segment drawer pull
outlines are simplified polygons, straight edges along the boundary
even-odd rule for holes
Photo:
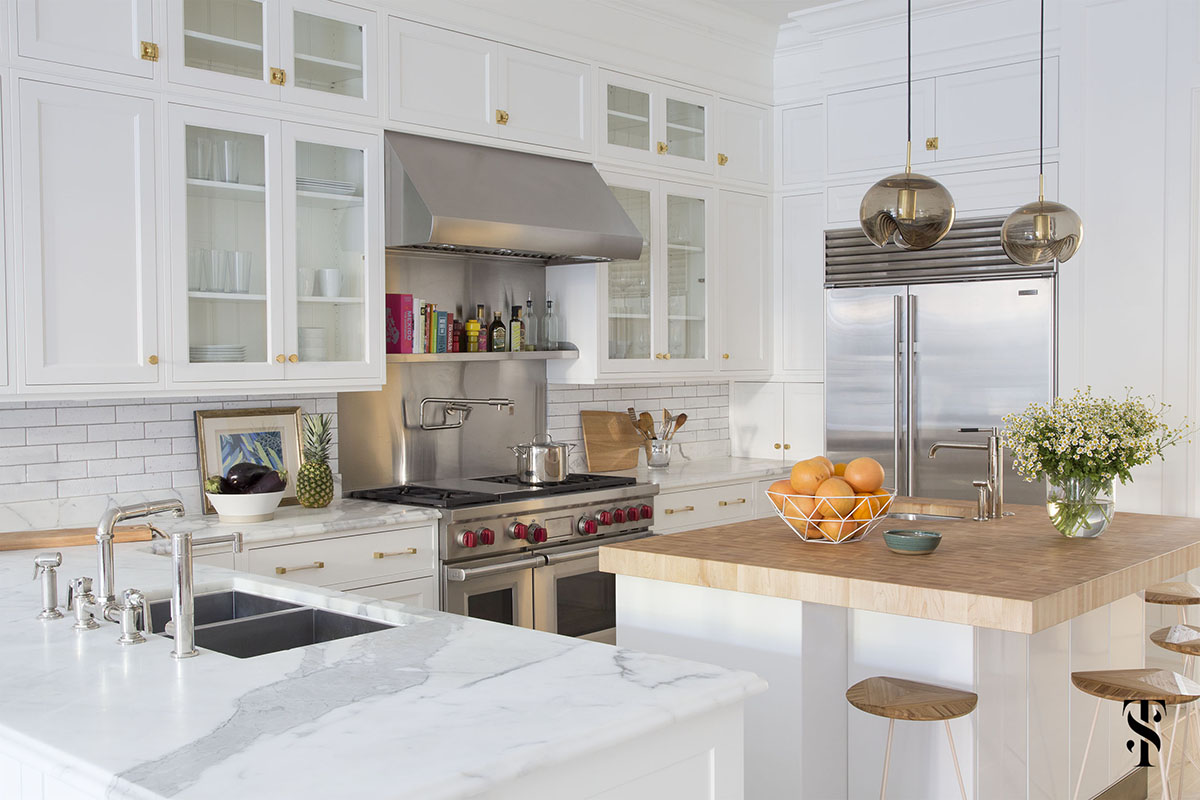
[[[739,498],[733,501],[727,501],[723,500],[719,501],[718,505],[722,507],[733,505],[745,504],[748,501],[744,498]]]
[[[695,510],[694,506],[689,505],[684,507],[675,509],[665,509],[663,513],[668,514],[673,514],[677,513],[690,512]]]
[[[310,564],[306,565],[290,567],[275,567],[275,573],[281,575],[291,572],[314,569],[323,569],[325,565],[323,561],[315,561]]]
[[[418,553],[417,548],[410,547],[401,551],[391,552],[373,552],[373,559],[382,559],[395,556],[408,555],[413,555]]]

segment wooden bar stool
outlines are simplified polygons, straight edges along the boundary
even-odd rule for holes
[[[1073,797],[1077,800],[1101,705],[1103,700],[1160,702],[1166,705],[1181,705],[1200,699],[1200,685],[1188,678],[1172,671],[1155,669],[1085,671],[1072,673],[1072,682],[1079,690],[1098,698]],[[1167,765],[1170,761],[1175,739],[1175,727],[1179,721],[1176,713],[1172,730],[1171,742],[1166,759],[1159,757],[1159,767],[1162,784],[1162,797],[1166,800],[1171,798],[1167,776]],[[1154,730],[1161,736],[1158,721],[1153,721]]]
[[[1183,625],[1187,623],[1185,611],[1187,606],[1200,605],[1200,587],[1186,582],[1167,582],[1154,585],[1146,589],[1144,595],[1144,601],[1149,604],[1177,606],[1178,622]]]
[[[1200,655],[1200,628],[1185,624],[1181,624],[1156,630],[1150,636],[1151,641],[1158,647],[1184,655],[1184,676],[1194,679],[1195,656]],[[1197,708],[1190,705],[1184,720],[1185,730],[1181,753],[1181,761],[1179,771],[1179,796],[1181,797],[1184,767],[1189,759],[1200,770],[1200,764],[1195,755],[1188,750],[1188,742],[1192,727],[1196,724]],[[1197,742],[1200,743],[1200,729],[1197,733]],[[1178,722],[1177,718],[1173,723],[1173,732]]]
[[[871,677],[857,683],[847,690],[846,699],[853,706],[864,712],[889,719],[888,733],[880,796],[881,800],[886,797],[886,787],[894,725],[897,719],[917,721],[944,721],[955,770],[963,800],[967,797],[950,726],[948,721],[969,714],[977,705],[978,697],[976,693],[892,677]]]

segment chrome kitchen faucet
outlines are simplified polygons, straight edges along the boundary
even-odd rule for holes
[[[939,449],[978,450],[986,451],[988,455],[988,477],[986,482],[975,481],[974,484],[980,493],[980,512],[976,519],[980,521],[1000,518],[1004,516],[1003,507],[1003,447],[998,428],[994,427],[965,427],[958,430],[962,433],[988,433],[987,443],[971,442],[935,442],[929,449],[928,457],[933,458]]]

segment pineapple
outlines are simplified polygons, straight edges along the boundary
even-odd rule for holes
[[[303,460],[296,477],[296,493],[298,502],[303,506],[309,508],[323,508],[329,505],[333,498],[334,490],[332,473],[328,462],[332,439],[332,416],[327,414],[305,416]]]

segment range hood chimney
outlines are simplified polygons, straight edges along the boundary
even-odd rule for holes
[[[639,258],[643,238],[592,164],[569,160],[395,132],[386,132],[386,245],[389,250],[439,251],[453,254],[498,256],[538,262],[549,265]]]

